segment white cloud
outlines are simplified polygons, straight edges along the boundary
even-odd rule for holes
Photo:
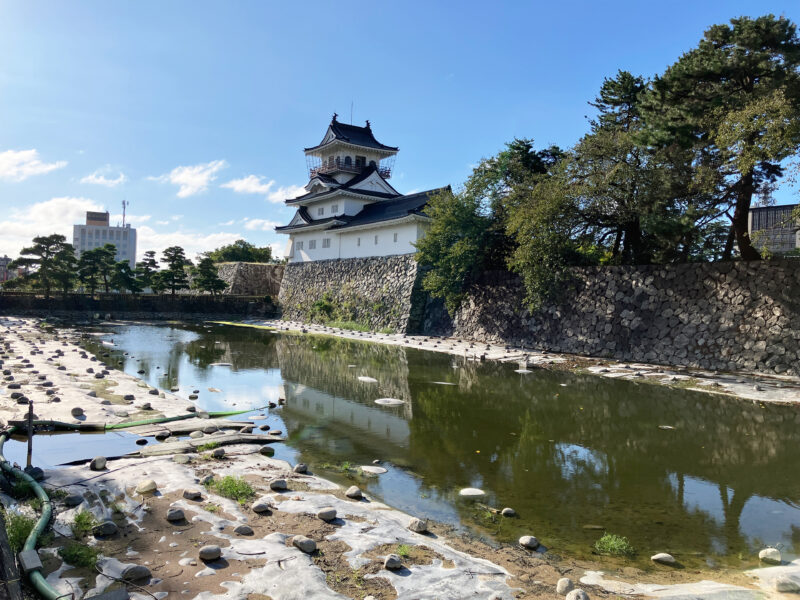
[[[170,218],[171,221],[175,221],[179,220],[183,218],[183,215],[172,215]]]
[[[107,166],[84,177],[80,180],[81,183],[98,185],[102,185],[108,187],[114,187],[127,181],[127,177],[121,171],[116,178],[111,178],[110,175],[111,168]],[[110,177],[105,177],[107,173]]]
[[[220,226],[230,226],[234,224],[235,222],[235,220],[231,220],[217,224]]]
[[[243,237],[240,233],[231,233],[217,232],[208,234],[202,233],[179,231],[160,233],[148,226],[143,226],[137,229],[137,257],[141,257],[145,251],[154,249],[159,257],[164,248],[176,245],[184,248],[187,256],[193,260],[199,254],[233,242]]]
[[[270,243],[269,245],[272,250],[272,257],[275,259],[283,258],[286,253],[286,248],[288,241],[282,244],[278,242]]]
[[[8,150],[4,152],[0,152],[0,179],[8,180],[18,182],[22,181],[32,176],[43,174],[62,168],[67,165],[67,161],[59,161],[51,163],[45,163],[40,160],[36,149],[18,151]]]
[[[72,226],[76,224],[85,223],[85,211],[103,211],[102,206],[89,198],[77,197],[56,197],[49,200],[17,208],[11,208],[4,218],[0,217],[0,229],[3,233],[0,237],[0,255],[6,254],[12,257],[17,257],[22,248],[31,244],[32,238],[36,236],[58,233],[66,236],[68,242],[72,243]]]
[[[136,225],[149,221],[152,217],[151,215],[137,215],[126,213],[125,219],[127,224]],[[121,225],[122,217],[122,213],[118,214],[114,214],[110,215],[110,224],[113,225],[120,223]]]
[[[171,222],[167,220],[161,220],[154,223],[157,225],[167,225]]]
[[[273,231],[274,227],[280,225],[280,223],[263,219],[248,219],[244,225],[245,229],[252,231]]]
[[[282,186],[272,190],[275,185],[275,180],[264,181],[264,177],[251,174],[239,179],[234,179],[223,184],[219,187],[231,189],[236,193],[249,194],[263,194],[269,202],[276,203],[280,203],[289,198],[293,198],[302,194],[306,191],[303,186],[296,185]]]
[[[224,168],[228,165],[225,160],[216,160],[211,162],[190,166],[180,166],[173,169],[170,173],[156,177],[148,178],[155,181],[166,182],[179,186],[177,194],[178,198],[185,198],[206,191],[210,183],[217,179],[216,173]]]

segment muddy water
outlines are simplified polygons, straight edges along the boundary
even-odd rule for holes
[[[198,406],[208,410],[258,409],[285,396],[286,406],[269,411],[263,422],[288,434],[287,444],[276,445],[276,457],[308,463],[314,471],[334,479],[352,481],[400,509],[470,529],[507,542],[532,532],[558,554],[589,558],[595,540],[606,531],[626,536],[637,549],[640,564],[657,551],[673,552],[686,565],[750,566],[763,544],[778,545],[788,557],[800,550],[800,412],[796,408],[744,402],[648,384],[542,370],[518,374],[513,365],[466,362],[443,354],[321,337],[290,335],[225,326],[133,326],[115,327],[93,344],[96,352],[120,363],[118,367],[162,388],[178,388],[182,397],[199,390]],[[519,518],[500,518],[480,504],[459,500],[458,489],[475,486],[486,491],[483,506],[515,508]],[[389,473],[368,478],[355,469],[378,458]],[[382,406],[373,402],[380,397],[403,400],[401,406]],[[377,383],[362,381],[358,377],[373,377]]]

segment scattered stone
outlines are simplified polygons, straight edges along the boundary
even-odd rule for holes
[[[364,472],[368,474],[378,475],[388,473],[387,469],[378,466],[368,465],[364,465],[359,467]]]
[[[774,564],[781,564],[781,554],[779,550],[775,548],[767,547],[769,548],[762,549],[759,553],[759,559],[765,563]]]
[[[118,532],[118,528],[116,524],[112,521],[105,521],[93,527],[92,532],[95,537],[101,537],[112,536]]]
[[[145,402],[145,403],[141,405],[141,410],[145,411],[149,411],[152,410],[152,406],[150,402]]]
[[[218,431],[219,430],[218,426],[211,425],[204,427],[203,430],[202,430],[204,434],[212,434]]]
[[[317,512],[317,517],[322,520],[327,522],[335,520],[337,514],[335,508],[331,507],[324,507]]]
[[[471,498],[483,497],[486,493],[482,490],[477,488],[464,488],[459,491],[459,495],[462,497]]]
[[[249,536],[254,535],[254,530],[250,526],[242,524],[238,526],[234,529],[234,533],[238,535]]]
[[[428,529],[428,525],[427,520],[414,517],[411,520],[408,526],[408,529],[414,532],[419,533],[425,533]]]
[[[140,494],[144,494],[156,492],[158,488],[155,481],[151,479],[141,481],[135,488],[135,493]]]
[[[292,538],[292,545],[299,549],[303,552],[309,554],[313,553],[316,549],[316,545],[315,541],[305,536],[301,535],[297,535]]]
[[[221,548],[216,545],[207,545],[200,548],[198,555],[201,560],[206,561],[211,561],[216,560],[220,558],[222,554]]]
[[[539,547],[539,543],[538,539],[533,536],[527,535],[519,538],[519,544],[525,548],[534,550]]]
[[[359,487],[353,485],[346,490],[345,494],[348,498],[361,500],[363,496],[362,492]]]
[[[84,500],[83,496],[79,494],[70,494],[64,498],[64,502],[65,506],[70,507],[74,507],[80,505]]]
[[[122,571],[121,575],[122,579],[136,581],[151,577],[151,571],[147,566],[141,565],[129,565]]]
[[[159,395],[159,390],[154,388],[149,390],[148,389],[148,394],[153,395]]]
[[[184,454],[177,454],[172,456],[172,461],[178,464],[188,464],[191,462],[191,458]],[[167,442],[178,441],[173,438],[169,438]]]
[[[172,507],[167,510],[166,517],[167,521],[173,522],[182,521],[185,519],[185,515],[182,509],[176,507]]]
[[[216,459],[220,459],[224,458],[225,454],[225,452],[224,448],[216,448],[211,452],[211,456]]]
[[[569,578],[564,577],[559,579],[556,585],[556,592],[560,595],[566,595],[574,589],[574,585],[573,581]]]
[[[271,490],[278,491],[282,491],[288,489],[286,480],[281,478],[272,480],[269,484]]]
[[[270,504],[265,500],[259,500],[252,505],[252,510],[257,513],[262,513],[269,512],[272,508]]]
[[[793,593],[795,594],[800,593],[800,583],[799,583],[790,577],[785,575],[780,575],[774,580],[773,584],[776,591],[782,593]]]
[[[566,600],[589,600],[589,595],[583,590],[579,589],[575,589],[571,591],[566,595]]]
[[[84,415],[84,412],[82,408],[78,407],[73,407],[70,412],[73,417],[78,417]]]
[[[24,472],[37,481],[40,481],[44,479],[44,471],[40,467],[32,466],[28,466],[24,468]]]
[[[248,426],[250,425],[242,427],[239,431],[239,433],[244,434],[250,434],[253,432],[254,426]]]
[[[500,514],[505,517],[514,517],[516,516],[516,512],[513,508],[507,507],[506,507],[502,509]]]
[[[189,396],[189,400],[196,400],[198,399],[198,395],[196,394],[190,394]]]
[[[307,472],[307,465],[304,463],[298,463],[292,470],[296,473],[303,474]]]
[[[676,559],[671,555],[667,553],[658,553],[650,557],[651,561],[662,564],[669,565],[673,565],[676,563]]]
[[[278,436],[282,435],[282,431],[280,430],[275,429],[273,430],[269,430],[268,433],[270,435]]]
[[[145,445],[149,442],[147,440],[143,438],[140,438],[135,441],[136,445],[140,445],[141,446]]]
[[[197,411],[197,408],[193,406],[189,406],[187,407],[186,408],[186,412],[193,413]]]
[[[192,431],[189,435],[190,438],[194,439],[198,439],[204,437],[204,436],[203,432],[199,430],[194,430],[196,431]]]
[[[105,469],[107,460],[104,456],[97,456],[91,460],[90,465],[90,470],[95,471],[101,471]]]
[[[402,568],[402,561],[400,557],[396,554],[390,554],[385,557],[384,562],[384,567],[388,570],[396,570]]]
[[[123,400],[127,401],[131,401],[135,400],[135,396],[132,394],[127,394],[123,396]]]
[[[100,403],[102,405],[111,405],[111,401],[107,399],[102,399]]]
[[[199,489],[185,489],[183,492],[183,498],[194,501],[198,501],[202,500],[202,495]]]

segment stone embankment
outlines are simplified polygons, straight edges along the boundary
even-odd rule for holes
[[[228,288],[222,293],[229,295],[264,296],[268,295],[274,298],[278,297],[285,266],[281,264],[232,262],[218,264],[218,276],[228,284]]]

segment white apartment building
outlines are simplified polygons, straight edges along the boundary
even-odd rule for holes
[[[115,260],[119,262],[124,260],[129,262],[132,269],[135,265],[136,255],[136,230],[129,224],[122,226],[109,226],[109,212],[87,212],[85,225],[73,225],[73,245],[78,257],[85,251],[104,246],[107,242],[116,246]]]

